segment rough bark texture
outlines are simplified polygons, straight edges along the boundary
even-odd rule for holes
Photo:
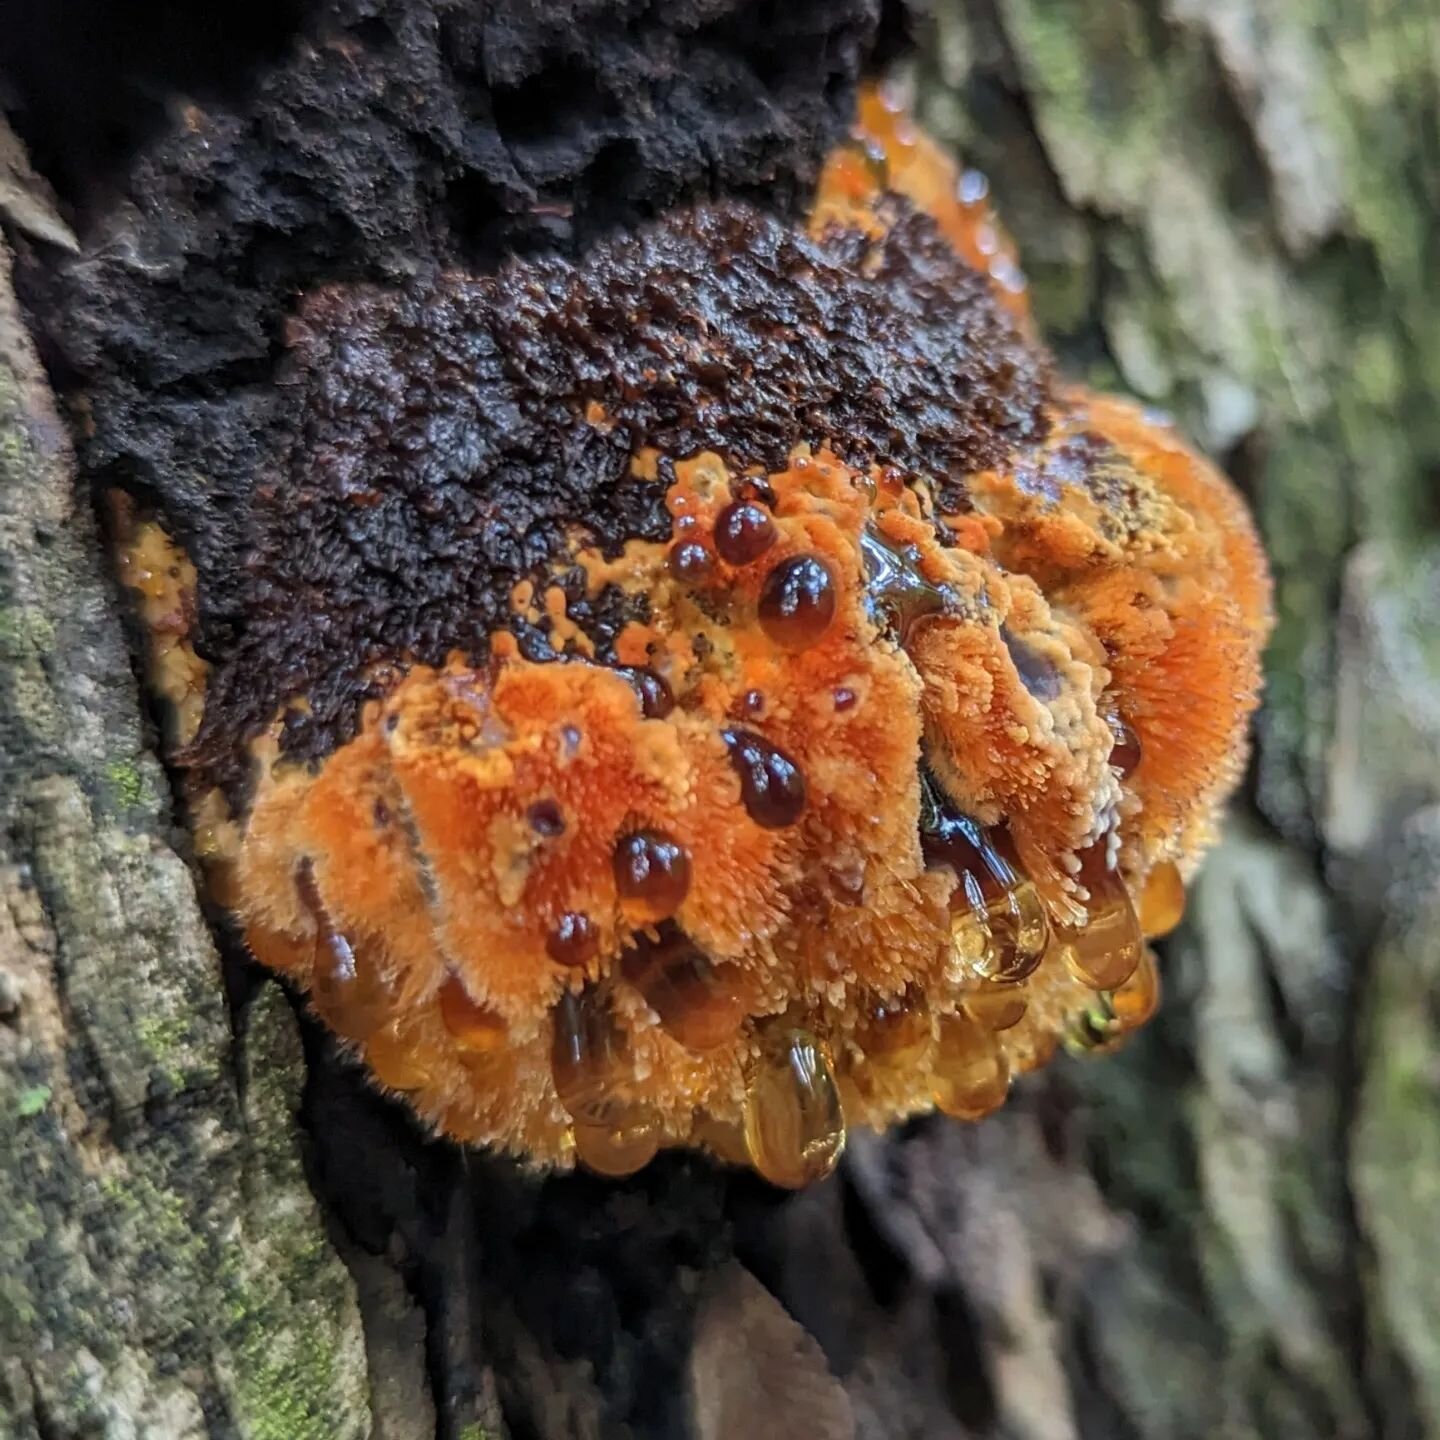
[[[710,1437],[1390,1437],[1440,1435],[1440,1276],[1429,1243],[1440,1169],[1440,411],[1438,18],[1419,0],[1384,7],[1301,0],[944,0],[919,31],[918,86],[925,118],[987,172],[1027,259],[1042,320],[1073,371],[1164,404],[1251,489],[1277,570],[1280,612],[1254,778],[1162,958],[1168,998],[1159,1019],[1119,1058],[1057,1067],[978,1128],[931,1121],[889,1137],[855,1136],[840,1176],[794,1198],[688,1159],[666,1160],[627,1185],[535,1177],[430,1141],[337,1061],[277,988],[216,955],[131,673],[121,608],[54,401],[0,273],[0,1153],[0,1435],[52,1440],[83,1436]],[[0,148],[0,210],[16,243],[51,258],[67,234]]]

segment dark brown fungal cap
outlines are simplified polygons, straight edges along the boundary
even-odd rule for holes
[[[398,0],[322,0],[264,7],[264,24],[223,5],[205,19],[206,44],[190,45],[139,7],[121,26],[104,4],[29,7],[44,25],[0,48],[0,82],[24,139],[73,207],[84,250],[73,259],[19,245],[16,281],[65,390],[85,392],[83,455],[91,480],[137,485],[200,571],[203,655],[218,665],[217,711],[201,745],[212,760],[200,778],[240,787],[245,767],[233,752],[276,698],[306,692],[312,711],[286,731],[286,748],[318,755],[351,729],[364,667],[411,644],[421,654],[478,642],[498,616],[497,596],[550,548],[558,515],[601,519],[611,539],[652,519],[633,493],[592,494],[621,484],[615,442],[599,445],[572,485],[532,468],[536,450],[589,449],[583,432],[545,433],[562,370],[496,392],[483,349],[446,348],[440,271],[493,272],[509,254],[579,253],[598,240],[695,201],[743,196],[790,220],[803,216],[825,155],[851,125],[857,84],[878,37],[880,0],[800,0],[780,7],[677,0],[644,11],[580,0],[429,6]],[[331,283],[402,285],[419,275],[412,334],[387,368],[368,347],[394,342],[373,301],[331,316],[356,325],[347,362],[306,383],[283,360],[296,300]],[[491,450],[478,450],[457,410],[466,366],[479,362],[471,398],[510,407]],[[457,565],[479,570],[467,594],[432,585],[408,614],[393,613],[393,594],[418,576]],[[273,496],[316,465],[309,505],[328,497],[286,544]],[[411,421],[395,446],[348,429],[355,410],[404,406]],[[452,473],[420,472],[391,494],[390,482],[409,473],[413,447],[451,450]],[[537,504],[507,524],[502,508],[525,475]],[[63,48],[77,69],[57,91],[49,57]],[[145,95],[117,90],[116,75],[146,74]],[[235,82],[220,94],[211,82],[217,62]],[[553,294],[562,261],[536,279]],[[199,96],[198,103],[164,108],[170,95]],[[443,621],[436,612],[452,600],[465,610]]]
[[[295,419],[284,464],[262,469],[244,508],[244,564],[213,587],[201,643],[216,663],[198,752],[217,757],[214,778],[237,781],[236,755],[292,695],[305,694],[310,708],[288,721],[281,748],[302,758],[323,755],[351,733],[373,664],[403,654],[437,664],[449,650],[480,651],[489,632],[507,624],[510,586],[560,551],[567,526],[579,521],[612,551],[633,536],[659,540],[670,531],[660,488],[629,475],[631,456],[644,445],[678,456],[716,449],[739,463],[780,467],[792,446],[822,435],[855,464],[881,458],[930,475],[957,475],[999,465],[1042,430],[1043,363],[997,308],[984,281],[960,262],[923,216],[903,218],[874,254],[858,234],[836,234],[819,242],[744,205],[681,211],[637,233],[599,243],[579,265],[556,258],[513,264],[488,280],[449,275],[401,291],[335,287],[310,297],[296,321],[279,391]],[[544,633],[526,631],[521,648],[547,659]],[[608,627],[571,610],[604,650]],[[601,428],[586,416],[597,404],[612,421]]]

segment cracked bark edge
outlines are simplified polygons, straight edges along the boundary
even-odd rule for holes
[[[244,1047],[233,1047],[218,958],[197,902],[192,874],[171,843],[170,795],[143,733],[138,693],[91,511],[76,490],[68,443],[9,290],[9,255],[0,247],[0,1154],[0,1435],[21,1440],[130,1435],[285,1440],[370,1434],[366,1355],[354,1285],[332,1248],[304,1174],[295,1117],[302,1074],[295,1020],[281,991],[267,984],[253,1006]]]

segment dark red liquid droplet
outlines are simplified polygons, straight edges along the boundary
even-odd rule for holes
[[[534,803],[528,807],[526,814],[528,823],[535,833],[545,838],[556,838],[564,834],[566,827],[564,813],[559,803],[552,799],[545,799]]]
[[[674,545],[668,555],[667,563],[672,575],[683,582],[691,584],[701,582],[710,575],[714,568],[715,560],[710,550],[699,542],[689,541]]]
[[[550,958],[559,964],[576,967],[585,965],[598,953],[600,940],[598,928],[587,915],[577,912],[564,912],[546,937],[546,951]]]
[[[776,566],[766,578],[760,595],[758,611],[761,627],[772,641],[788,650],[801,650],[814,644],[822,637],[834,618],[837,602],[834,580],[826,564],[814,556],[803,555],[793,557]]]
[[[625,1095],[628,1067],[628,1039],[617,1023],[604,991],[591,984],[578,995],[567,992],[559,998],[553,1011],[552,1072],[558,1098],[572,1116],[588,1123],[616,1125],[632,1118],[635,1108]]]
[[[618,892],[626,907],[649,919],[667,918],[678,909],[690,889],[691,863],[688,851],[661,830],[644,829],[621,837],[614,848],[613,865]]]
[[[735,566],[747,565],[762,557],[774,544],[778,535],[775,524],[768,512],[757,504],[748,501],[731,503],[721,511],[716,522],[714,538],[715,547],[722,559]]]
[[[668,685],[660,676],[645,668],[629,667],[617,667],[617,671],[635,690],[640,700],[643,715],[648,719],[664,718],[673,711],[675,704],[674,697]]]
[[[759,735],[741,729],[727,729],[721,732],[729,751],[731,761],[740,779],[742,800],[749,816],[764,829],[785,828],[797,822],[804,810],[806,801],[806,785],[802,772],[784,752]]]
[[[765,476],[748,476],[741,480],[735,492],[740,500],[757,502],[773,510],[778,502],[773,486]]]

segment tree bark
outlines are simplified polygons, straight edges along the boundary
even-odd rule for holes
[[[1287,1437],[1440,1436],[1440,1276],[1427,1251],[1440,1164],[1440,466],[1440,290],[1436,290],[1440,20],[1422,1],[1355,7],[1296,0],[940,0],[918,29],[912,72],[923,119],[987,174],[1027,263],[1040,320],[1072,374],[1167,408],[1251,493],[1276,570],[1279,618],[1252,776],[1162,958],[1162,1014],[1118,1057],[1057,1063],[980,1126],[928,1120],[891,1136],[854,1135],[839,1175],[794,1197],[688,1156],[663,1159],[630,1183],[542,1177],[426,1137],[341,1061],[277,985],[237,966],[199,897],[133,672],[123,607],[47,380],[0,268],[0,1148],[0,1436],[71,1437],[711,1437]],[[23,243],[68,244],[61,222],[0,151],[0,214]]]

